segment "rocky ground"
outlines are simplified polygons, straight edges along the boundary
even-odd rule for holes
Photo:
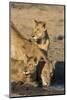
[[[48,96],[53,95],[64,95],[65,93],[64,87],[59,87],[61,86],[56,87],[54,86],[46,88],[48,87],[34,87],[30,86],[27,84],[22,84],[18,85],[19,84],[15,85],[16,86],[12,87],[12,92],[10,96],[11,97],[24,97],[22,96],[26,97],[29,96],[27,97],[32,96],[47,96],[50,95]]]
[[[35,88],[31,86],[21,83],[23,82],[13,84],[12,86],[11,84],[11,91],[10,95],[11,97],[22,96],[35,96],[46,95],[63,94],[65,93],[64,84],[65,84],[64,81],[64,76],[65,78],[64,73],[65,73],[64,68],[65,70],[64,61],[64,37],[65,39],[64,34],[64,6],[48,5],[44,5],[40,6],[42,5],[24,4],[12,4],[11,6],[10,19],[15,25],[20,32],[22,36],[23,36],[27,39],[31,38],[32,32],[33,34],[34,21],[33,21],[34,19],[39,20],[47,22],[46,23],[47,28],[50,39],[50,45],[48,53],[48,58],[53,61],[56,61],[55,66],[56,70],[55,71],[55,77],[56,77],[54,82],[53,82],[52,86],[48,87],[49,88],[45,87],[39,87]]]

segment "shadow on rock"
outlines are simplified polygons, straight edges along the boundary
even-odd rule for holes
[[[61,61],[57,61],[55,64],[55,69],[53,79],[51,80],[55,81],[51,83],[54,85],[55,84],[60,85],[64,85],[65,83],[65,62]]]

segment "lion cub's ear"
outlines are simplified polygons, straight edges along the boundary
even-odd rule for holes
[[[46,27],[46,23],[44,21],[43,26],[45,29]]]
[[[38,23],[38,21],[36,20],[33,21],[36,23]]]
[[[38,21],[36,20],[34,20],[36,26],[37,24],[38,26]]]

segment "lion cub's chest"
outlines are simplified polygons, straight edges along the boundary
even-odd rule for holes
[[[46,38],[45,34],[44,32],[41,36],[36,38],[35,40],[40,49],[46,50],[47,51],[49,44],[49,39]]]

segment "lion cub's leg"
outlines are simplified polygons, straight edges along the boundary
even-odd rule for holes
[[[53,73],[54,69],[53,64],[49,61],[47,62],[46,62],[43,68],[41,73],[42,85],[45,86],[49,86],[51,82],[51,80]]]

